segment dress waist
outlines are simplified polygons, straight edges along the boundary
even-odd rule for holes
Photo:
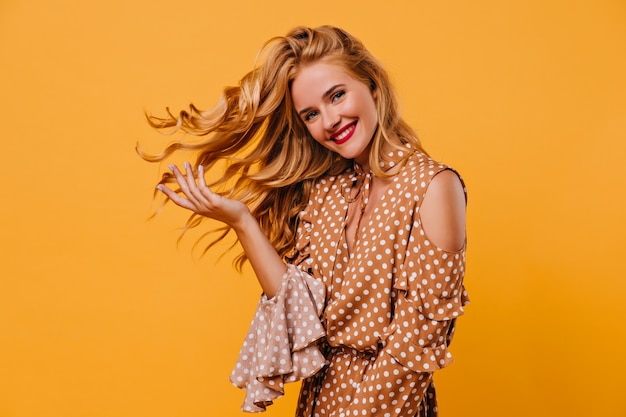
[[[349,346],[343,345],[331,346],[325,340],[324,345],[321,349],[326,359],[330,359],[337,356],[349,356],[369,361],[374,360],[378,355],[380,351],[384,346],[382,342],[379,342],[376,346],[372,347],[370,346],[362,350]]]

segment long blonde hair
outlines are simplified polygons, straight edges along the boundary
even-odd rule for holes
[[[156,129],[170,128],[206,139],[172,143],[160,154],[150,155],[137,148],[141,157],[150,162],[162,161],[178,150],[188,150],[197,152],[194,169],[202,165],[207,172],[219,162],[227,162],[223,175],[209,185],[221,195],[245,203],[281,257],[287,255],[294,246],[298,215],[308,202],[308,196],[315,181],[322,176],[340,174],[353,164],[322,146],[312,138],[293,107],[290,91],[291,84],[301,67],[322,60],[335,62],[343,66],[350,75],[368,85],[375,94],[379,125],[374,135],[370,157],[370,166],[376,175],[386,175],[379,166],[384,159],[383,147],[423,150],[415,133],[400,117],[397,101],[387,73],[360,41],[341,29],[329,25],[316,28],[298,27],[285,36],[270,39],[261,50],[259,65],[243,77],[238,86],[225,88],[219,102],[209,110],[200,110],[193,105],[176,116],[167,109],[167,117],[163,118],[147,115],[148,123]],[[205,251],[224,238],[231,229],[223,225]],[[196,226],[202,221],[201,216],[194,214],[189,219],[185,229]],[[172,173],[164,173],[159,184],[175,183]],[[247,258],[243,252],[235,261],[239,270]]]

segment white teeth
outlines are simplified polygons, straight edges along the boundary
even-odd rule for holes
[[[353,125],[339,134],[339,135],[334,138],[335,141],[340,140],[344,138],[353,130],[355,126]]]

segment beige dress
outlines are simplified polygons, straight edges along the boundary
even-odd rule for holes
[[[406,162],[376,205],[371,215],[360,224],[352,253],[348,252],[345,230],[349,201],[349,190],[356,182],[367,188],[368,176],[360,180],[355,170],[319,180],[312,192],[308,206],[301,214],[296,246],[279,293],[269,300],[263,295],[231,378],[235,385],[247,391],[242,411],[262,411],[283,393],[283,383],[303,379],[296,416],[387,416],[392,417],[437,416],[437,409],[432,372],[451,364],[452,358],[448,350],[457,317],[461,315],[468,300],[463,284],[466,246],[456,252],[445,251],[429,241],[420,221],[419,208],[432,177],[448,168],[416,151],[407,157],[401,153],[391,157]]]

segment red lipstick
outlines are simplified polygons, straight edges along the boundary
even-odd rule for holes
[[[355,132],[356,128],[357,121],[353,121],[355,122],[350,123],[331,135],[330,138],[331,140],[335,141],[335,143],[339,145],[344,143],[350,139]]]

